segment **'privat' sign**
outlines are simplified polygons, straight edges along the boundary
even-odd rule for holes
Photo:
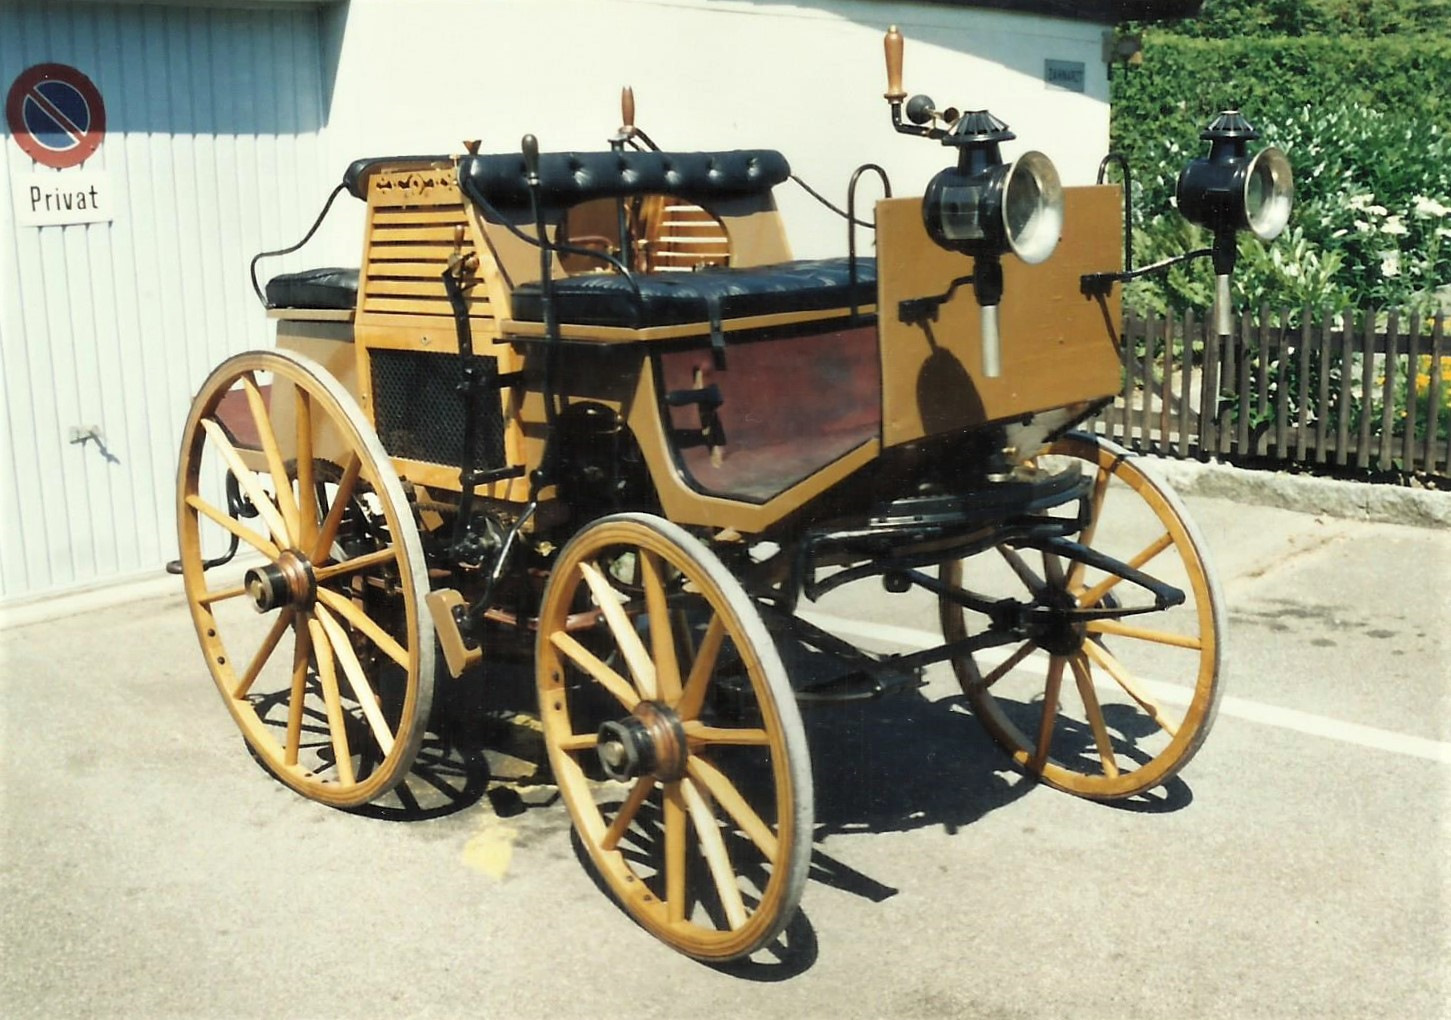
[[[72,171],[14,174],[11,179],[13,204],[17,223],[23,226],[68,225],[110,221],[114,218],[113,195],[109,173],[101,171]]]

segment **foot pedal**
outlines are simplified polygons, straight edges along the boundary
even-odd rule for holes
[[[458,679],[466,669],[479,663],[482,659],[482,648],[477,645],[469,646],[459,628],[459,621],[456,611],[461,613],[466,607],[466,602],[456,589],[446,588],[432,591],[425,597],[450,675]]]

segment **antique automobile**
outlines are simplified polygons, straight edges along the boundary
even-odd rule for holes
[[[185,424],[178,475],[180,572],[207,667],[254,757],[301,795],[342,808],[376,803],[408,777],[429,726],[436,685],[485,682],[490,661],[531,662],[546,765],[589,860],[628,914],[671,947],[704,961],[751,955],[781,933],[801,899],[813,843],[813,777],[798,701],[862,700],[917,685],[929,664],[948,663],[971,710],[1024,773],[1090,799],[1134,797],[1171,779],[1204,743],[1219,699],[1225,610],[1201,540],[1176,496],[1125,451],[1079,430],[1121,387],[1118,283],[1140,271],[1122,265],[1123,196],[1117,186],[1064,187],[1042,153],[1002,159],[1011,131],[988,112],[944,110],[901,89],[902,37],[886,36],[890,118],[898,132],[944,145],[954,159],[917,197],[894,197],[879,167],[858,169],[849,190],[844,257],[793,260],[772,191],[792,178],[779,151],[664,152],[636,125],[628,90],[623,126],[601,152],[541,152],[531,135],[517,152],[358,159],[337,187],[367,204],[362,267],[286,273],[257,288],[276,323],[276,348],[231,356],[202,383]],[[1216,232],[1215,269],[1227,279],[1238,229],[1273,238],[1290,213],[1290,167],[1275,149],[1247,152],[1255,132],[1232,112],[1205,131],[1211,154],[1184,171],[1178,204]],[[804,604],[852,583],[923,600],[940,619],[941,645],[897,654],[862,651],[805,618]],[[794,645],[838,658],[839,675],[788,675],[781,650]],[[867,220],[855,208],[862,174],[885,193]],[[874,255],[859,254],[856,236],[874,231]]]

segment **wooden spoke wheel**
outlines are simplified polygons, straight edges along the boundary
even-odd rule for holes
[[[434,687],[434,638],[431,620],[422,609],[428,578],[416,524],[388,456],[352,396],[323,368],[305,357],[279,352],[251,352],[228,359],[211,374],[193,403],[183,437],[178,475],[179,538],[185,591],[204,656],[224,701],[256,756],[280,779],[310,798],[337,806],[358,806],[385,794],[406,776],[422,741]],[[207,565],[238,538],[243,552],[229,565]]]
[[[809,867],[813,818],[809,758],[801,720],[775,646],[744,590],[713,554],[682,528],[650,515],[632,514],[605,518],[586,527],[560,552],[545,592],[540,617],[536,665],[544,738],[553,771],[579,836],[599,873],[632,917],[663,941],[694,958],[719,961],[746,956],[774,940],[795,913]]]
[[[952,663],[966,696],[984,726],[1023,769],[1054,786],[1093,799],[1129,797],[1160,785],[1177,773],[1200,748],[1212,724],[1217,706],[1224,627],[1222,599],[1205,557],[1204,544],[1175,494],[1143,471],[1121,447],[1075,433],[1057,441],[1038,462],[1050,471],[1078,460],[1092,477],[1091,519],[1077,541],[1183,591],[1183,603],[1161,609],[1150,591],[1115,573],[1007,544],[968,560],[943,563],[942,580],[989,597],[1009,597],[1031,606],[1047,622],[1034,637],[955,658]],[[939,602],[944,634],[949,642],[969,636],[971,622],[986,625],[986,619],[943,597]],[[1117,618],[1083,619],[1071,611],[1091,607],[1146,610]]]

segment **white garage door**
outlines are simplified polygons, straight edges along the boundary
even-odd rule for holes
[[[76,168],[52,169],[34,161],[7,125],[0,170],[0,602],[159,570],[176,555],[173,508],[175,452],[190,397],[211,367],[231,352],[270,344],[266,320],[251,291],[246,267],[253,252],[290,243],[305,229],[338,174],[318,164],[325,91],[318,9],[303,4],[254,9],[45,2],[0,5],[0,89],[6,90],[36,64],[65,64],[89,78],[104,101],[105,135],[98,149]],[[109,221],[67,225],[33,225],[37,192],[86,194],[95,185]]]

